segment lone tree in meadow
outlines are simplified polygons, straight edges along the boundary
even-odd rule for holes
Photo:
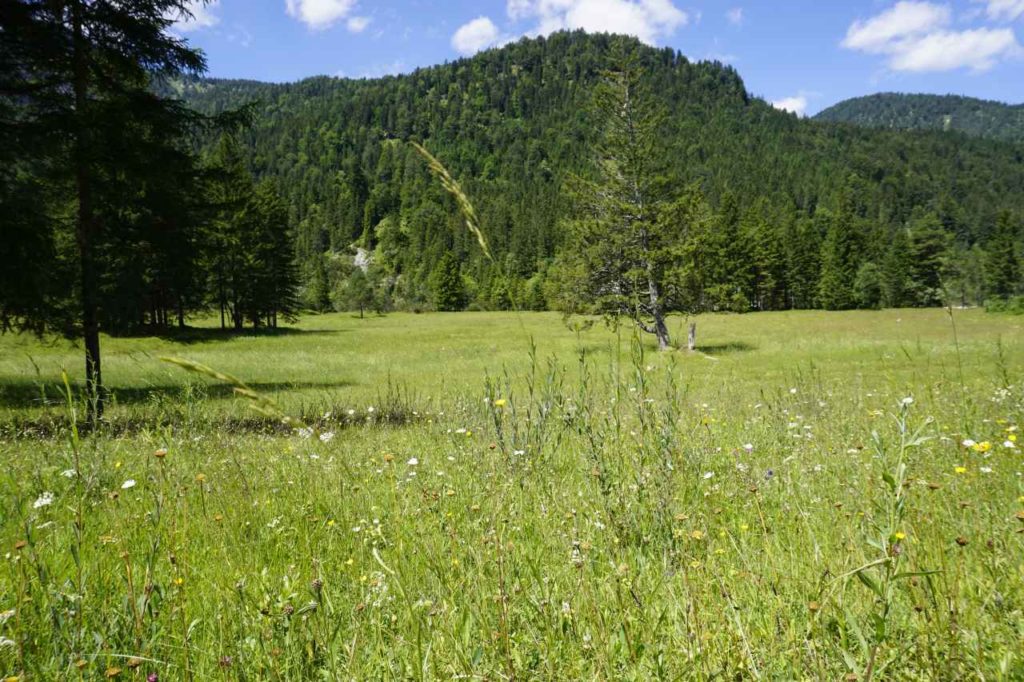
[[[575,219],[569,222],[570,242],[566,272],[575,273],[572,288],[583,300],[573,301],[574,312],[592,312],[612,318],[627,317],[643,331],[656,336],[660,350],[671,348],[666,318],[668,311],[682,307],[677,284],[683,262],[686,225],[664,189],[667,184],[658,172],[658,162],[662,155],[662,137],[659,133],[665,119],[664,110],[641,85],[641,68],[634,53],[621,56],[618,70],[606,73],[594,96],[593,112],[602,125],[601,136],[594,148],[596,172],[594,179],[574,178]]]

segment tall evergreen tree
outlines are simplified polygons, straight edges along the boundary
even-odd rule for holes
[[[986,247],[986,293],[989,298],[1005,298],[1019,293],[1022,289],[1020,260],[1017,255],[1016,236],[1011,214],[1003,211],[998,217],[993,235]]]
[[[127,3],[110,0],[63,0],[55,3],[38,0],[11,0],[4,3],[0,19],[0,55],[26,87],[13,97],[4,97],[6,106],[15,108],[15,119],[28,128],[42,129],[44,142],[32,150],[50,159],[51,181],[66,184],[73,205],[71,222],[77,274],[76,316],[85,348],[86,382],[90,419],[97,420],[102,415],[103,403],[100,339],[101,315],[100,287],[105,270],[101,259],[103,246],[120,227],[116,207],[123,197],[109,195],[110,181],[123,173],[122,158],[113,153],[141,130],[153,130],[156,121],[174,120],[187,114],[179,105],[152,92],[151,80],[201,72],[205,65],[202,55],[168,32],[174,18],[188,13],[188,0],[136,0]],[[25,263],[8,263],[9,267],[39,267],[33,260]]]
[[[579,217],[570,223],[571,238],[570,256],[578,261],[577,271],[586,278],[584,304],[596,312],[613,317],[626,316],[645,332],[655,335],[660,349],[665,350],[671,346],[666,316],[673,306],[669,296],[669,277],[678,260],[678,231],[682,226],[668,218],[668,203],[658,181],[657,163],[661,157],[660,132],[665,120],[664,113],[641,84],[640,70],[635,52],[622,52],[616,60],[618,70],[608,73],[596,90],[593,108],[602,129],[596,148],[597,180],[578,179],[576,195]]]

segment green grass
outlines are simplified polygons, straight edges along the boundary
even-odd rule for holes
[[[294,333],[236,338],[202,334],[190,343],[157,339],[105,339],[105,377],[115,396],[109,432],[75,438],[58,391],[61,366],[80,378],[79,350],[20,337],[0,337],[1,458],[0,541],[7,555],[0,566],[0,674],[35,679],[96,679],[119,667],[118,679],[338,679],[839,679],[872,671],[876,679],[1024,679],[1024,524],[1014,516],[1024,508],[1024,447],[1003,447],[1024,423],[1024,319],[956,310],[956,336],[944,310],[849,313],[790,313],[700,317],[700,354],[659,354],[599,325],[577,336],[554,314],[457,314],[308,317]],[[188,358],[238,376],[292,411],[313,416],[311,436],[237,427],[247,408],[227,391],[156,359],[161,355]],[[401,410],[411,419],[404,427],[382,423],[384,409]],[[52,504],[33,508],[44,491],[54,494]],[[44,421],[51,439],[30,430]],[[964,447],[965,438],[992,446]]]

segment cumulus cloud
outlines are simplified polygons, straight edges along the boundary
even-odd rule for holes
[[[893,55],[889,64],[894,70],[919,72],[930,71],[945,71],[965,67],[978,71],[988,70],[1005,57],[1019,54],[1021,49],[1012,30],[983,28],[958,32],[939,32],[927,35],[913,42]]]
[[[951,9],[947,6],[936,5],[928,2],[902,1],[890,9],[866,21],[855,21],[849,28],[842,45],[847,48],[874,53],[882,53],[891,51],[902,43],[950,23],[952,16]]]
[[[464,55],[471,55],[495,44],[499,39],[499,30],[489,17],[481,16],[459,27],[452,37],[451,44],[456,51]]]
[[[356,0],[286,0],[286,10],[287,14],[303,22],[310,28],[316,30],[321,30],[329,28],[339,21],[349,18],[356,5]],[[364,23],[359,21],[360,17],[352,17],[348,23],[348,29],[357,32],[366,26],[368,20]],[[351,19],[355,19],[354,23]]]
[[[808,104],[808,98],[802,94],[797,96],[787,97],[771,102],[771,105],[777,109],[789,112],[801,116],[805,114]]]
[[[688,14],[676,7],[672,0],[507,0],[507,13],[512,19],[519,20],[529,19],[535,22],[534,28],[528,31],[528,35],[546,35],[555,31],[580,29],[597,33],[602,32],[632,35],[649,44],[654,44],[658,39],[671,34],[688,21]]]
[[[188,4],[188,15],[183,14],[175,18],[174,29],[180,32],[186,32],[210,28],[219,24],[220,19],[215,12],[219,5],[219,0],[213,0],[207,4],[200,0],[191,0]]]
[[[1023,52],[1012,30],[1005,28],[979,28],[956,31],[948,28],[953,19],[950,6],[915,0],[902,0],[889,9],[867,20],[856,20],[849,28],[841,45],[847,49],[886,56],[888,67],[895,71],[926,72],[969,68],[979,72],[989,69],[1003,59],[1019,55]],[[988,0],[993,3],[1004,3],[1009,0]]]
[[[742,24],[744,20],[743,7],[737,7],[731,9],[726,12],[726,18],[732,25],[738,26]]]
[[[1001,20],[1010,21],[1014,21],[1024,15],[1024,0],[973,0],[979,2],[986,4],[986,12],[989,18],[997,21]]]

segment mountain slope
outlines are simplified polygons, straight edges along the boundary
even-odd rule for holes
[[[671,49],[652,49],[631,39],[578,32],[526,40],[451,63],[372,81],[318,77],[287,85],[210,79],[175,85],[191,106],[213,112],[255,100],[260,113],[254,126],[242,135],[254,173],[276,180],[289,201],[298,236],[297,252],[308,274],[314,272],[324,253],[346,251],[355,243],[372,250],[400,282],[394,295],[405,301],[423,300],[432,268],[448,250],[462,256],[464,274],[485,289],[495,270],[481,260],[455,209],[405,140],[420,140],[450,168],[472,198],[503,270],[527,280],[544,271],[563,245],[561,222],[570,212],[563,185],[571,175],[591,172],[590,145],[601,125],[587,111],[592,92],[617,45],[637,51],[651,89],[671,113],[663,133],[668,185],[677,189],[696,182],[715,209],[728,194],[745,217],[754,213],[777,233],[778,248],[788,247],[782,234],[798,220],[813,221],[808,249],[827,232],[827,216],[844,204],[857,215],[867,258],[882,254],[891,232],[928,213],[964,245],[987,239],[1000,209],[1024,210],[1024,147],[988,140],[968,140],[939,133],[874,130],[796,118],[750,96],[735,70],[717,63],[692,63]]]
[[[882,93],[843,101],[817,114],[815,118],[820,121],[843,122],[869,127],[902,130],[953,130],[962,132],[970,136],[1020,142],[1024,141],[1024,105],[1014,105],[953,95],[921,95]]]

